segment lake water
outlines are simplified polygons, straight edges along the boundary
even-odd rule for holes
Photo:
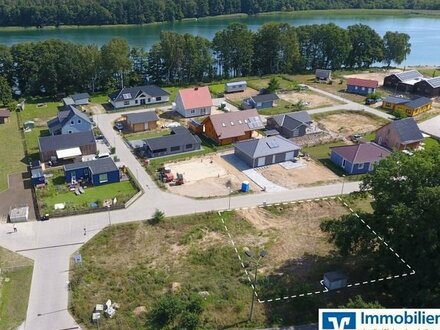
[[[193,21],[136,26],[89,27],[79,28],[38,30],[34,29],[26,29],[15,31],[0,31],[0,43],[8,45],[29,41],[37,41],[56,38],[77,43],[95,44],[101,46],[114,37],[121,37],[126,38],[131,46],[142,47],[148,49],[159,39],[160,31],[170,31],[195,34],[212,39],[217,31],[222,29],[232,22],[241,22],[247,24],[251,30],[256,30],[263,24],[269,22],[285,22],[295,26],[313,24],[333,23],[345,28],[350,25],[360,23],[368,25],[382,35],[387,31],[397,31],[406,33],[411,36],[412,51],[403,65],[440,65],[440,17],[430,17],[378,16],[373,15],[351,16],[325,15],[320,12],[315,15],[309,15],[302,17],[295,15],[279,15],[233,18],[221,18]]]

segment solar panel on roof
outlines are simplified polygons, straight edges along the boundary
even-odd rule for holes
[[[248,127],[252,129],[259,128],[261,128],[263,126],[261,120],[259,116],[255,116],[257,117],[250,117],[249,120]]]
[[[399,79],[403,81],[408,80],[410,80],[422,77],[423,75],[419,72],[415,70],[413,71],[407,71],[395,74]]]
[[[131,99],[132,97],[131,93],[125,93],[124,92],[123,97],[126,101],[126,99]]]
[[[279,147],[279,144],[277,142],[273,140],[270,140],[266,142],[270,149],[271,147],[271,149]]]
[[[440,87],[440,77],[436,77],[428,80],[426,81],[434,88],[436,88]]]

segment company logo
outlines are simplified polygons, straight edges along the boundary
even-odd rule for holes
[[[356,330],[356,312],[323,312],[321,318],[322,330]]]

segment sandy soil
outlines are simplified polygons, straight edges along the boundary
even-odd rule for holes
[[[106,112],[104,108],[101,104],[95,104],[92,103],[83,107],[87,110],[86,111],[92,114],[102,114]]]
[[[255,226],[259,230],[272,237],[272,243],[267,251],[270,256],[270,268],[263,269],[263,271],[271,271],[275,269],[287,271],[286,265],[290,265],[296,272],[300,270],[306,274],[308,267],[298,267],[298,264],[304,256],[323,256],[327,255],[333,251],[333,245],[327,242],[328,235],[320,230],[320,225],[322,220],[330,218],[337,218],[342,215],[347,214],[347,210],[338,202],[334,201],[322,201],[318,202],[289,205],[278,210],[281,215],[277,215],[273,212],[260,208],[239,211],[239,213]]]
[[[229,189],[226,184],[231,183],[231,190],[236,191],[240,189],[243,181],[249,180],[245,175],[218,155],[199,157],[186,161],[166,164],[166,166],[171,168],[172,173],[183,173],[185,184],[180,186],[169,186],[169,191],[181,195],[199,198],[204,197],[225,196],[229,195]],[[260,192],[260,188],[251,182],[251,189],[256,192]]]
[[[229,93],[225,94],[225,98],[235,102],[240,101],[248,97],[253,96],[258,94],[258,91],[249,87],[243,92],[231,93]]]
[[[372,73],[368,72],[368,71],[364,73],[360,73],[349,75],[344,76],[344,78],[352,78],[367,79],[376,80],[379,82],[379,86],[383,85],[384,78],[389,75],[395,73],[402,72],[402,70],[398,69],[392,69],[388,70],[384,70],[380,72],[376,72]]]
[[[311,109],[337,105],[337,101],[315,93],[308,91],[304,91],[300,92],[288,91],[290,92],[279,93],[278,96],[282,99],[290,103],[294,104],[300,101],[307,103],[307,108]]]
[[[327,168],[318,163],[313,160],[308,161],[304,161],[307,165],[300,168],[287,170],[278,164],[272,165],[265,169],[259,171],[264,177],[278,185],[291,189],[300,185],[306,185],[315,184],[319,182],[336,181],[340,178]]]
[[[322,118],[318,122],[327,130],[340,134],[348,136],[355,133],[365,133],[373,131],[377,129],[383,125],[381,121],[366,115],[358,113],[351,112],[349,113],[341,113],[331,114]]]

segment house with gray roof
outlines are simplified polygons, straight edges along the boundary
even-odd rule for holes
[[[432,98],[440,96],[440,76],[438,77],[431,78],[429,79],[425,79],[418,82],[414,85],[414,93],[428,97]]]
[[[151,130],[157,128],[157,122],[159,118],[154,110],[150,111],[140,112],[131,113],[122,115],[125,118],[126,124],[125,126],[132,132],[138,132],[142,131]]]
[[[373,142],[369,142],[367,143],[363,143],[352,145],[345,145],[330,148],[331,152],[330,156],[330,160],[348,174],[364,174],[373,170],[375,165],[391,154],[391,151]]]
[[[383,100],[382,107],[393,111],[397,111],[397,110],[405,112],[409,116],[415,116],[427,111],[431,109],[433,101],[429,98],[425,97],[416,97],[411,99],[403,97],[397,96],[388,96]]]
[[[95,138],[92,131],[87,131],[85,132],[81,132],[69,134],[45,136],[39,138],[40,160],[43,162],[70,159],[74,159],[83,155],[91,155],[97,153],[97,148]]]
[[[261,94],[249,97],[244,100],[243,101],[242,105],[244,109],[253,109],[251,108],[261,109],[270,108],[274,106],[276,101],[280,98],[276,95],[277,94],[272,93],[268,94]]]
[[[415,84],[419,82],[424,79],[422,74],[416,70],[410,70],[402,72],[398,73],[395,73],[385,77],[383,86],[395,90],[393,91],[412,92],[414,89]]]
[[[183,127],[179,127],[171,129],[171,134],[166,136],[152,138],[143,140],[143,145],[138,152],[142,157],[152,158],[166,156],[174,154],[199,150],[201,146],[201,142],[200,138],[192,134],[191,134],[189,130]]]
[[[414,149],[418,148],[423,140],[423,136],[416,122],[413,118],[404,118],[406,119],[397,120],[393,121],[386,125],[380,128],[376,132],[376,137],[375,142],[382,146],[392,150],[399,150]]]
[[[331,81],[332,77],[331,78],[332,72],[331,70],[321,69],[316,69],[315,72],[315,80],[318,82],[322,82],[327,83]]]
[[[68,106],[69,105],[85,105],[89,104],[90,95],[87,93],[77,93],[65,98],[63,98],[63,101],[64,105]]]
[[[267,118],[266,129],[274,129],[278,131],[282,136],[286,138],[290,138],[304,136],[306,133],[306,129],[312,124],[312,120],[310,116],[307,111],[301,111],[297,112],[293,112],[279,115]]]
[[[257,139],[241,141],[234,144],[234,154],[252,168],[294,160],[298,155],[300,148],[292,142],[278,135]]]
[[[80,162],[69,164],[64,165],[65,182],[69,184],[79,182],[90,184],[96,186],[104,184],[119,182],[120,180],[120,176],[119,169],[111,158],[107,157],[108,158],[101,158],[85,162]]]
[[[79,110],[73,105],[68,105],[61,111],[60,111],[54,119],[49,120],[47,124],[51,135],[68,134],[90,131],[92,130],[92,123],[90,119],[87,114]]]
[[[109,102],[117,109],[135,106],[149,105],[152,104],[164,103],[169,101],[169,96],[170,94],[166,91],[155,85],[145,85],[147,86],[127,87],[113,93],[109,97]]]

